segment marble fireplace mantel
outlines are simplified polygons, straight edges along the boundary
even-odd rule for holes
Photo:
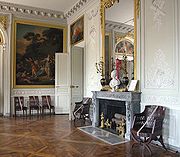
[[[141,94],[140,92],[119,92],[101,91],[92,91],[93,95],[92,104],[93,102],[93,115],[92,124],[94,127],[98,127],[99,125],[99,99],[115,100],[119,101],[123,101],[125,102],[126,110],[126,132],[125,137],[126,139],[130,139],[130,130],[132,123],[134,114],[140,112],[140,108]]]

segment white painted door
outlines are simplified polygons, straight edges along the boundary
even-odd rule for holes
[[[81,101],[83,97],[83,53],[84,49],[82,48],[73,46],[71,50],[71,104],[72,104],[71,108],[72,112],[74,110],[75,102]],[[71,119],[75,118],[72,115]]]
[[[55,113],[58,114],[69,114],[70,112],[70,97],[71,93],[70,86],[70,58],[68,53],[56,53],[55,64],[56,62],[55,69]]]

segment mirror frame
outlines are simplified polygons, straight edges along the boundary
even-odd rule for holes
[[[105,65],[105,9],[112,7],[114,5],[116,5],[116,3],[119,3],[119,0],[101,0],[100,8],[101,24],[102,40],[102,59]],[[134,0],[134,78],[136,81],[137,77],[137,18],[139,17],[140,5],[140,0]],[[102,77],[106,78],[105,77],[105,66],[103,66],[102,73]]]

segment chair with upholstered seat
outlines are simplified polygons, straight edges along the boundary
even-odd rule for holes
[[[39,102],[39,97],[37,96],[29,96],[29,115],[31,116],[33,110],[36,110],[37,111],[37,115],[40,115],[41,113],[41,106]]]
[[[55,108],[53,104],[52,106],[51,96],[49,95],[45,95],[41,96],[42,98],[42,115],[44,115],[44,111],[47,109],[48,109],[50,113],[50,117],[53,112],[54,115],[55,113]],[[52,109],[52,112],[51,111]]]
[[[90,110],[90,106],[92,103],[92,98],[86,97],[84,98],[83,99],[83,100],[79,102],[75,102],[75,107],[73,112],[74,118],[74,124],[76,124],[76,121],[79,120],[83,120],[84,123],[86,119],[87,120],[90,120],[90,112],[89,114]]]
[[[28,110],[27,106],[24,105],[24,97],[23,96],[17,97],[19,96],[15,97],[14,98],[14,113],[16,118],[17,114],[17,111],[22,111],[23,113],[23,117],[24,115],[24,111],[26,114],[26,118],[27,116],[27,108]]]
[[[152,152],[149,145],[152,140],[160,142],[165,150],[167,150],[164,144],[163,139],[163,121],[165,116],[165,112],[166,108],[162,106],[151,105],[145,106],[145,110],[141,113],[137,114],[135,114],[134,119],[131,130],[131,136],[133,140],[133,143],[132,148],[136,142],[137,143],[143,146],[143,148],[146,148],[150,153],[151,154]]]

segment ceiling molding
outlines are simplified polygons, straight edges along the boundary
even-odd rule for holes
[[[18,13],[23,15],[27,14],[25,15],[30,15],[42,17],[50,18],[65,19],[63,12],[54,11],[52,10],[39,8],[31,7],[26,6],[17,4],[4,2],[0,1],[0,11],[7,12],[9,12],[13,14]]]
[[[84,7],[84,5],[90,0],[79,0],[79,2],[78,2],[68,11],[64,14],[65,19],[66,18],[70,18],[70,17],[74,15],[72,14],[75,14],[78,10],[79,12],[80,8]]]
[[[124,33],[130,32],[134,32],[134,26],[129,25],[122,23],[120,23],[109,21],[106,20],[105,25],[105,29],[108,30],[112,30]]]

